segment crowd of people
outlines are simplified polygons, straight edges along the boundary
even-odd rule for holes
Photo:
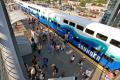
[[[32,31],[31,29],[32,38],[31,36],[31,42],[32,52],[35,53],[33,52],[37,51],[38,55],[40,55],[41,56],[41,52],[45,42],[49,42],[50,46],[52,51],[51,52],[52,54],[61,53],[61,52],[66,50],[66,44],[68,41],[69,32],[68,34],[65,34],[64,40],[63,42],[57,41],[56,36],[56,34],[54,33],[48,32],[44,27],[40,26],[36,28],[35,27]],[[45,75],[44,69],[46,69],[50,68],[52,72],[51,74],[53,75],[50,77],[57,77],[59,71],[60,78],[61,77],[65,77],[65,71],[64,69],[60,69],[60,71],[58,66],[55,66],[57,65],[53,63],[53,65],[52,63],[50,67],[48,64],[49,64],[49,60],[48,58],[43,56],[41,58],[43,59],[40,61],[38,56],[37,57],[34,53],[33,56],[31,62],[32,64],[31,65],[25,64],[25,65],[28,75],[31,80],[45,80],[46,73]],[[89,70],[83,71],[82,70],[85,60],[85,57],[84,56],[78,60],[77,63],[79,67],[80,65],[80,72],[79,70],[78,74],[74,75],[76,76],[76,80],[80,80],[78,78],[78,76],[82,76],[80,75],[84,76],[83,79],[84,80],[85,78],[89,78],[92,72],[92,71]],[[71,64],[75,63],[76,56],[73,54],[70,58],[70,62]],[[43,64],[41,66],[39,63],[39,62]]]

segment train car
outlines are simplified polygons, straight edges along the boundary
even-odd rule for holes
[[[98,23],[94,23],[89,25],[85,28],[90,30],[95,33],[92,35],[98,42],[96,43],[103,42],[99,44],[98,47],[94,48],[97,49],[94,51],[100,52],[102,52],[98,54],[103,55],[100,57],[102,57],[99,62],[101,64],[108,68],[110,68],[110,70],[112,70],[119,69],[120,67],[120,53],[119,55],[120,51],[120,35],[117,34],[120,34],[120,29],[115,28],[102,24]],[[87,33],[87,34],[91,35],[88,33]]]
[[[61,19],[62,21],[60,22],[64,22],[60,25],[64,28],[64,32],[65,30],[67,34],[69,31],[69,35],[68,39],[71,44],[72,44],[84,53],[97,62],[108,69],[113,70],[119,69],[120,67],[120,54],[118,54],[120,51],[120,36],[117,34],[120,34],[120,30],[103,24],[92,21],[82,18],[76,16],[68,15],[70,14],[64,14],[61,18],[63,19]]]
[[[53,11],[49,9],[42,6],[33,4],[20,1],[16,1],[16,3],[21,9],[23,11],[31,15],[37,19],[42,23],[45,25],[48,25],[48,21],[50,13],[53,12]]]
[[[115,70],[120,69],[120,34],[120,29],[117,29],[106,25],[89,20],[81,17],[71,15],[61,11],[56,10],[49,8],[44,8],[44,7],[33,4],[25,3],[23,5],[20,1],[19,4],[22,4],[21,6],[22,10],[28,13],[29,13],[35,17],[42,23],[48,26],[52,29],[59,35],[62,37],[64,37],[65,34],[68,34],[68,41],[77,48],[92,59],[104,67],[110,70]]]

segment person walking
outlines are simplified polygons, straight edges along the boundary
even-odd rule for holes
[[[64,43],[67,43],[68,41],[68,34],[65,34],[64,37]]]
[[[55,48],[58,53],[60,50],[60,46],[61,48],[60,44],[56,44]]]
[[[32,50],[33,52],[36,48],[36,44],[33,37],[31,39],[31,44]]]
[[[48,67],[48,58],[43,57],[45,58],[43,58],[43,63],[42,68],[46,67],[47,69]]]
[[[31,79],[32,80],[34,80],[37,72],[34,66],[32,66],[30,71]]]
[[[85,57],[83,56],[80,60],[79,58],[78,65],[82,67],[83,65],[84,60],[85,62]]]
[[[65,44],[63,43],[61,43],[61,48],[60,46],[61,51],[64,51],[65,49]]]
[[[58,68],[55,66],[54,65],[53,73],[53,77],[55,77],[56,76],[58,72]]]
[[[70,60],[71,63],[73,63],[75,59],[75,55],[72,55],[71,59]]]
[[[64,36],[64,43],[67,43],[68,41],[69,36],[70,32],[67,32]]]
[[[53,64],[51,65],[52,69],[52,74],[54,78],[57,74],[58,72],[58,69],[55,64]]]
[[[65,73],[64,69],[61,69],[61,77],[65,77]]]
[[[45,78],[45,74],[42,70],[39,75],[39,79],[42,80],[46,79]]]
[[[28,19],[30,25],[31,21],[31,18],[30,17]]]
[[[56,44],[55,40],[54,39],[52,42],[52,46],[55,50]]]
[[[40,43],[37,45],[38,49],[38,54],[42,53],[41,52],[42,46]]]
[[[89,78],[91,75],[93,71],[93,70],[86,69],[85,72],[83,72],[82,76],[83,74],[82,80],[84,80],[89,79]]]
[[[37,59],[35,55],[33,55],[32,60],[32,64],[35,65],[37,64]]]

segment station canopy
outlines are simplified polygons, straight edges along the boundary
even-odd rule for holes
[[[14,11],[9,13],[9,15],[11,23],[12,24],[18,21],[23,20],[27,18],[27,14],[26,16],[22,11],[18,10],[16,10]]]

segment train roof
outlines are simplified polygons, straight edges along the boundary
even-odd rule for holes
[[[83,26],[87,26],[89,24],[95,22],[90,20],[89,20],[79,16],[76,16],[68,14],[63,14],[63,16],[65,19],[72,20],[74,22],[79,24]]]
[[[87,28],[92,30],[98,33],[100,33],[108,37],[112,37],[110,38],[120,41],[120,34],[119,36],[120,32],[120,29],[119,29],[112,27],[99,23],[92,23],[88,25]]]
[[[83,26],[87,26],[89,24],[95,22],[86,18],[84,18],[80,16],[74,15],[69,12],[62,11],[57,9],[49,8],[48,9],[52,10],[57,16],[57,14],[60,15],[66,19],[70,21],[70,20],[74,22],[75,23],[79,24]]]
[[[42,5],[37,5],[30,3],[28,3],[28,5],[36,8],[36,9],[40,9],[39,8],[43,10],[45,9],[45,12],[47,9],[47,13],[55,13],[57,16],[57,14],[60,15],[66,19],[70,20],[75,23],[79,24],[83,26],[87,26],[89,24],[93,22],[93,21],[86,19],[82,17],[76,16],[73,15],[60,10],[46,7],[40,6]]]

